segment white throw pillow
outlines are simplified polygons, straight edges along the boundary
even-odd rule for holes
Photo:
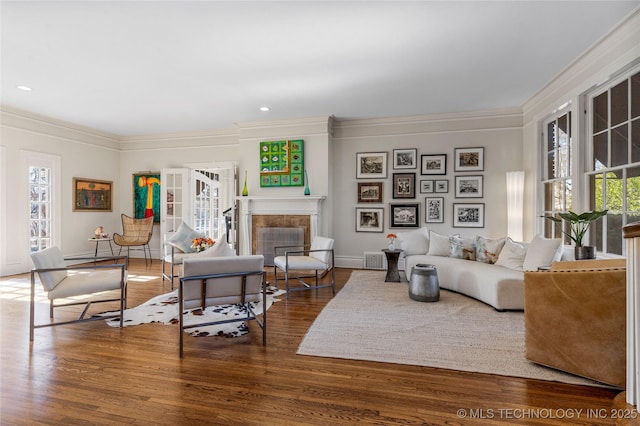
[[[175,247],[181,251],[187,253],[195,252],[196,250],[191,247],[193,239],[200,237],[206,237],[201,233],[196,231],[189,227],[186,223],[182,222],[177,230],[166,242],[171,245]]]
[[[427,228],[423,227],[409,232],[400,233],[396,234],[400,243],[400,247],[404,252],[404,256],[415,255],[423,255],[427,253],[429,249],[429,232]]]
[[[560,259],[562,255],[561,239],[547,239],[540,236],[536,235],[529,245],[527,251],[523,266],[524,271],[537,271],[539,267],[549,267],[553,261],[561,260]]]
[[[475,239],[465,238],[456,235],[451,237],[450,238],[450,257],[475,261],[476,260],[476,256]]]
[[[496,265],[516,270],[523,271],[523,265],[527,250],[527,245],[524,243],[514,241],[510,238],[508,236],[506,241],[495,264]]]
[[[235,252],[229,245],[226,241],[226,234],[223,234],[220,238],[215,240],[215,244],[209,248],[197,254],[202,257],[223,257],[236,256]]]
[[[502,249],[506,241],[506,238],[491,239],[480,236],[476,236],[476,260],[483,263],[494,264],[497,260]]]
[[[428,255],[439,256],[443,256],[448,257],[450,254],[450,243],[449,236],[439,234],[433,231],[429,231],[429,246]],[[455,235],[458,236],[458,234]]]

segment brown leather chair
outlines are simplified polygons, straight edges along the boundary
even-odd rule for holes
[[[537,363],[618,387],[624,387],[626,379],[626,264],[624,259],[605,260],[554,262],[550,271],[525,272],[524,302],[526,358]]]

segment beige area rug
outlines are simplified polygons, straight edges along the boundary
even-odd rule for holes
[[[299,347],[297,354],[423,366],[537,379],[592,386],[607,386],[596,382],[535,364],[525,359],[524,338],[524,314],[520,312],[498,312],[490,306],[463,295],[443,290],[440,295],[440,301],[431,303],[414,301],[408,297],[408,283],[384,283],[385,272],[376,271],[354,271],[346,285],[323,309],[307,333]]]

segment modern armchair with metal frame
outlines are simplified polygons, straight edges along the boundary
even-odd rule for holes
[[[34,329],[38,328],[120,317],[120,327],[123,327],[123,313],[126,308],[127,286],[126,256],[102,257],[84,257],[64,258],[59,248],[55,246],[30,254],[35,267],[31,272],[30,319],[30,341],[34,340]],[[78,305],[86,305],[77,320],[35,324],[35,298],[36,274],[38,275],[49,300],[49,306],[50,319],[54,318],[54,308]],[[120,301],[119,313],[108,316],[95,316],[84,318],[92,303],[115,302]],[[96,297],[78,302],[55,304],[55,300],[60,299],[73,298],[79,296],[91,296],[95,293]],[[85,261],[93,263],[67,266],[68,261]],[[117,298],[113,294],[107,295],[96,295],[100,293],[118,290]],[[122,261],[119,263],[98,263],[99,261]]]
[[[184,330],[189,328],[251,320],[255,320],[262,329],[262,343],[266,346],[267,318],[266,308],[260,316],[253,309],[252,302],[266,301],[266,273],[264,269],[264,257],[259,254],[249,256],[235,256],[219,258],[185,258],[183,262],[183,275],[180,279],[179,290],[179,347],[180,357],[184,357]],[[246,310],[246,316],[240,316],[219,321],[214,321],[185,325],[184,320],[184,310],[200,308],[204,310],[208,306],[226,305],[233,304],[243,305]]]
[[[120,247],[118,254],[120,255],[122,247],[127,247],[127,257],[130,256],[130,247],[141,246],[144,253],[145,260],[145,264],[147,264],[147,251],[148,249],[150,262],[152,265],[152,260],[149,242],[151,240],[153,231],[153,217],[138,219],[122,214],[121,215],[123,230],[123,234],[113,233],[113,242]]]
[[[313,240],[311,246],[282,246],[274,247],[274,252],[276,256],[274,259],[274,277],[275,287],[278,287],[278,269],[284,271],[285,277],[286,296],[288,300],[290,291],[295,291],[326,288],[331,287],[334,295],[335,293],[335,279],[333,239],[320,236],[316,236]],[[331,282],[319,285],[319,271],[327,272],[331,269]],[[296,279],[303,287],[291,287],[289,282],[291,278]],[[315,285],[306,282],[304,278],[315,278]],[[291,272],[297,275],[292,277]],[[278,253],[285,253],[279,256]]]

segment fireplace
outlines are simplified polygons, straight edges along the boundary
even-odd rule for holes
[[[319,196],[305,196],[301,197],[289,196],[274,197],[260,196],[237,197],[240,204],[240,219],[239,223],[240,239],[240,255],[246,255],[257,254],[258,236],[257,228],[304,228],[304,244],[308,245],[319,232],[319,225],[321,221],[321,203],[327,197]]]

